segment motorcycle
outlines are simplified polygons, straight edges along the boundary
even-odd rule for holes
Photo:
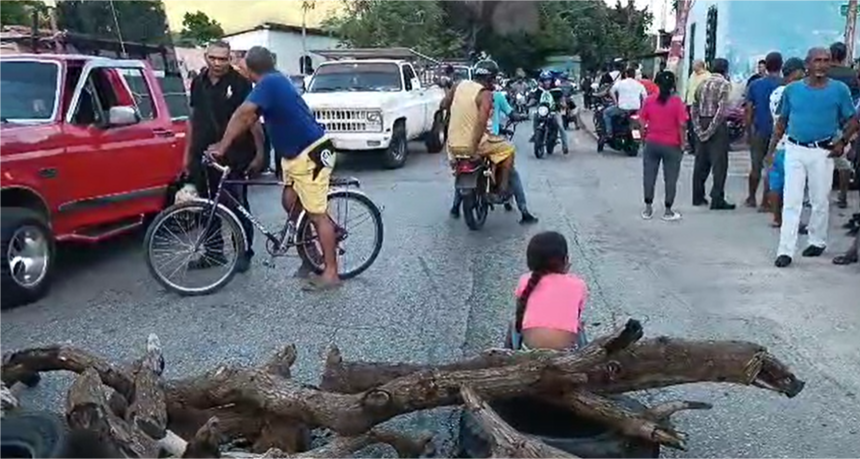
[[[611,138],[606,138],[603,117],[603,113],[610,105],[604,101],[599,101],[593,116],[594,125],[598,135],[597,152],[603,152],[606,145],[615,150],[626,153],[629,157],[634,157],[638,155],[641,139],[641,133],[638,113],[632,112],[627,112],[613,118],[613,134]]]
[[[539,105],[535,114],[537,121],[534,131],[534,151],[535,157],[539,159],[543,158],[545,154],[552,155],[559,138],[558,126],[555,121],[555,112],[551,110],[548,104],[544,103]]]
[[[470,157],[463,157],[455,158],[454,172],[455,178],[455,188],[462,198],[462,209],[465,223],[470,230],[477,231],[483,227],[490,211],[498,204],[509,205],[510,199],[503,203],[493,203],[490,198],[497,188],[497,172],[495,166],[488,158],[475,155]],[[510,141],[514,136],[517,123],[528,118],[512,115],[503,127],[499,133]]]
[[[565,131],[569,129],[571,122],[573,123],[576,129],[580,129],[579,118],[579,109],[571,97],[566,96],[561,99],[562,111],[562,127]]]

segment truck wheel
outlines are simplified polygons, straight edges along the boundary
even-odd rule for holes
[[[425,143],[428,153],[438,153],[442,151],[444,147],[445,137],[445,127],[442,112],[437,111],[434,117],[433,125],[430,132],[427,133],[425,139]]]
[[[2,208],[0,219],[0,252],[2,252],[2,266],[0,266],[0,282],[2,282],[2,308],[10,308],[26,304],[42,298],[47,292],[49,288],[55,251],[53,236],[44,216],[37,212],[26,208],[10,208]]]
[[[389,146],[385,151],[383,161],[385,167],[389,169],[394,169],[402,167],[405,163],[408,152],[408,144],[404,122],[398,122],[394,127],[391,142]]]

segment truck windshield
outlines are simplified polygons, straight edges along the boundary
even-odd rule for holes
[[[348,91],[352,92],[365,91],[380,91],[385,92],[402,90],[401,73],[398,65],[394,63],[351,63],[349,64],[333,64],[323,65],[318,68],[311,81],[308,89],[308,93],[315,93]]]
[[[57,101],[58,76],[59,68],[57,64],[49,62],[23,61],[2,61],[0,65],[0,115],[4,121],[47,121],[52,119]]]

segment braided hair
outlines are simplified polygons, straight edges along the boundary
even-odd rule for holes
[[[532,273],[525,287],[517,299],[517,304],[515,320],[515,328],[518,333],[522,332],[523,321],[528,301],[530,296],[538,285],[543,276],[550,274],[560,274],[566,272],[568,257],[568,246],[564,236],[556,232],[543,232],[532,237],[527,248],[527,266]]]

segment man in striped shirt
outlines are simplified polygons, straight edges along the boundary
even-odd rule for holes
[[[713,183],[710,195],[710,210],[733,210],[736,206],[726,201],[724,189],[728,170],[728,153],[730,141],[726,121],[731,84],[727,77],[729,65],[727,59],[717,58],[713,63],[710,77],[703,81],[697,89],[691,109],[691,118],[697,142],[693,179],[693,206],[701,206],[709,204],[705,197],[705,183],[709,175],[713,172]]]

